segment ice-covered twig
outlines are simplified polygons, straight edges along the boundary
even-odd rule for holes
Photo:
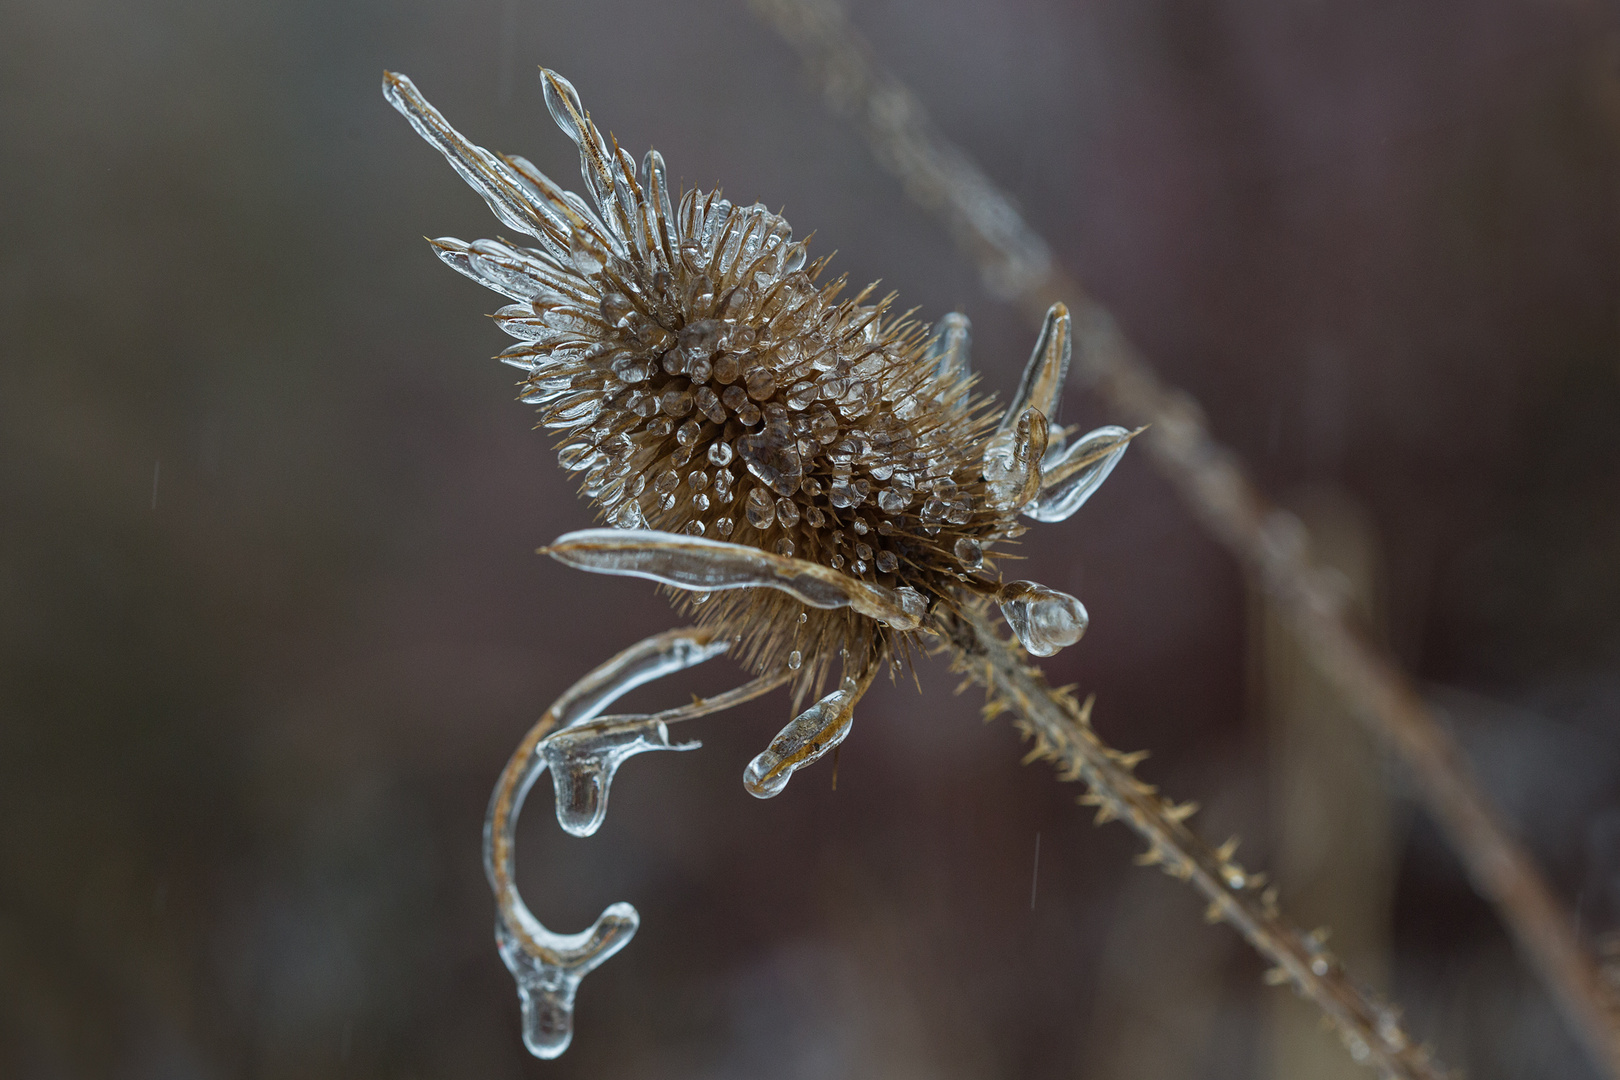
[[[1173,482],[1205,527],[1253,572],[1275,599],[1314,664],[1359,717],[1406,762],[1421,798],[1464,863],[1477,890],[1494,905],[1529,962],[1547,984],[1594,1060],[1611,1077],[1620,1080],[1620,1006],[1539,868],[1472,776],[1460,749],[1390,655],[1354,631],[1309,554],[1308,538],[1296,518],[1275,508],[1250,481],[1235,454],[1213,439],[1192,396],[1163,383],[1110,316],[1054,259],[1048,246],[972,159],[940,135],[911,91],[877,63],[834,0],[748,0],[750,6],[797,50],[836,111],[855,119],[880,162],[900,179],[909,196],[944,215],[958,240],[977,261],[988,287],[1039,320],[1054,302],[1066,302],[1073,314],[1079,370],[1115,411],[1151,428],[1144,440],[1154,461]]]
[[[1234,840],[1217,849],[1209,847],[1185,823],[1197,805],[1171,803],[1133,774],[1141,755],[1121,753],[1106,746],[1090,726],[1090,700],[1081,706],[1068,693],[1048,687],[1041,672],[1021,660],[1011,644],[998,636],[981,612],[969,607],[935,615],[954,652],[955,666],[988,691],[987,717],[1007,713],[1035,745],[1027,760],[1046,759],[1056,766],[1061,780],[1082,782],[1089,789],[1080,802],[1097,807],[1097,822],[1121,819],[1148,843],[1148,849],[1138,859],[1196,887],[1209,901],[1208,919],[1228,922],[1272,965],[1267,981],[1288,984],[1319,1007],[1339,1033],[1352,1057],[1391,1078],[1437,1080],[1447,1075],[1425,1048],[1412,1043],[1402,1028],[1397,1010],[1351,980],[1323,943],[1322,935],[1304,933],[1285,922],[1263,874],[1246,872],[1233,858]]]

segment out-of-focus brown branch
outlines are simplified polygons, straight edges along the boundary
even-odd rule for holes
[[[881,68],[833,0],[749,0],[749,5],[798,51],[836,110],[855,119],[882,164],[900,179],[911,198],[944,214],[956,238],[975,258],[991,291],[1014,301],[1036,320],[1058,299],[1070,306],[1080,369],[1124,420],[1152,426],[1144,440],[1154,460],[1211,533],[1225,544],[1270,592],[1312,661],[1374,733],[1394,748],[1413,774],[1418,792],[1466,866],[1476,889],[1497,908],[1525,956],[1549,987],[1597,1065],[1614,1080],[1620,1080],[1620,1007],[1534,861],[1477,785],[1459,748],[1391,657],[1354,630],[1331,583],[1310,558],[1308,537],[1297,519],[1271,505],[1249,480],[1234,454],[1213,440],[1191,395],[1165,385],[1121,332],[1111,315],[1066,274],[1010,201],[970,159],[935,130],[919,102],[902,83]]]
[[[1447,1074],[1425,1048],[1413,1044],[1401,1027],[1397,1010],[1354,982],[1325,947],[1322,933],[1306,934],[1284,920],[1263,874],[1250,874],[1233,859],[1235,840],[1213,850],[1184,823],[1196,809],[1194,804],[1175,805],[1133,774],[1141,755],[1122,753],[1107,746],[1090,726],[1090,700],[1081,706],[1066,691],[1049,688],[1040,670],[1023,662],[1013,647],[993,630],[981,611],[968,608],[941,616],[940,627],[953,648],[955,667],[988,691],[987,718],[1006,712],[1035,744],[1027,760],[1046,759],[1058,768],[1060,780],[1083,782],[1089,790],[1080,802],[1097,807],[1097,822],[1121,819],[1149,844],[1138,863],[1159,866],[1170,876],[1190,883],[1209,900],[1208,920],[1228,922],[1272,965],[1266,981],[1290,986],[1321,1009],[1355,1060],[1378,1070],[1382,1076],[1404,1080],[1442,1080]]]

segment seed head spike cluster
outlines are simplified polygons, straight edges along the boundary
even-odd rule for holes
[[[520,984],[529,1049],[551,1058],[567,1047],[577,980],[633,934],[635,914],[609,911],[587,935],[553,936],[524,908],[511,879],[510,836],[523,795],[541,768],[554,769],[560,822],[582,836],[600,824],[614,769],[631,753],[671,748],[665,725],[699,712],[597,718],[602,707],[634,684],[727,650],[759,676],[725,700],[730,705],[787,682],[801,702],[832,678],[838,687],[794,719],[744,771],[747,790],[762,798],[780,793],[792,773],[837,747],[878,667],[904,657],[915,635],[933,631],[933,615],[994,599],[1025,650],[1044,657],[1080,639],[1088,618],[1079,600],[1029,581],[1001,581],[994,558],[1033,521],[1066,520],[1104,481],[1136,433],[1105,426],[1071,443],[1054,418],[1071,352],[1068,311],[1054,304],[1018,389],[1004,409],[974,392],[967,318],[950,313],[935,331],[866,288],[846,297],[844,278],[824,282],[826,258],[812,260],[785,220],[762,205],[734,206],[717,191],[672,193],[657,150],[640,163],[596,129],[567,79],[542,68],[543,93],[553,119],[578,148],[586,198],[563,189],[522,157],[494,154],[462,138],[403,75],[385,73],[383,94],[524,241],[434,239],[442,261],[511,300],[494,318],[518,342],[498,358],[524,372],[520,400],[539,409],[539,425],[557,434],[559,459],[611,528],[568,534],[543,550],[580,569],[647,577],[672,587],[700,624],[688,637],[650,639],[595,671],[569,695],[595,695],[593,709],[551,709],[513,759],[493,800],[486,853],[501,912],[501,952]]]

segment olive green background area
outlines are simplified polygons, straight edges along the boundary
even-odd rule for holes
[[[560,690],[615,650],[678,621],[648,583],[575,574],[532,551],[591,520],[495,354],[505,340],[485,316],[503,301],[439,266],[421,236],[499,234],[483,204],[381,99],[382,69],[402,70],[468,135],[575,185],[578,159],[545,112],[535,65],[567,74],[597,121],[635,153],[657,144],[675,179],[777,207],[857,282],[880,278],[926,318],[968,312],[986,387],[1008,393],[1035,337],[800,76],[796,58],[739,3],[11,2],[0,8],[0,1075],[23,1078],[520,1077],[1249,1077],[1269,1074],[1262,966],[1179,884],[1131,866],[1127,832],[1098,828],[1001,723],[986,725],[939,660],[875,689],[858,711],[833,792],[824,762],[766,803],[742,791],[741,770],[788,718],[784,695],[688,726],[705,749],[626,765],[598,836],[566,838],[537,791],[518,851],[526,895],[549,926],[572,932],[617,899],[641,909],[640,935],[582,985],[575,1047],[551,1065],[523,1053],[512,983],[496,955],[478,844],[490,787],[525,728]],[[1330,488],[1363,507],[1379,537],[1383,633],[1447,717],[1588,935],[1620,927],[1620,36],[1596,5],[1474,0],[1413,4],[1259,0],[856,4],[852,19],[1173,381],[1189,389],[1270,493]],[[1115,746],[1153,749],[1144,776],[1207,809],[1194,820],[1212,840],[1241,832],[1247,866],[1270,862],[1277,785],[1255,683],[1246,583],[1137,450],[1074,520],[1033,529],[1012,572],[1081,596],[1093,616],[1086,639],[1044,664],[1054,681],[1098,693],[1097,726]],[[1475,1078],[1593,1076],[1552,1006],[1390,766],[1396,851],[1390,987],[1416,1032]],[[651,708],[741,680],[721,659],[626,702]],[[1094,425],[1118,420],[1074,385],[1062,419]]]

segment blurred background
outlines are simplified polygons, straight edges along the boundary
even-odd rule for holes
[[[546,115],[534,66],[556,66],[628,149],[658,145],[680,181],[777,207],[857,282],[880,278],[926,317],[968,312],[987,386],[1009,392],[1034,337],[801,77],[797,58],[738,1],[471,0],[455,3],[12,0],[0,12],[0,1074],[9,1077],[1219,1078],[1339,1075],[1341,1051],[1184,885],[1130,865],[1138,844],[1119,826],[1098,829],[1001,721],[987,726],[938,660],[868,696],[842,754],[837,792],[818,766],[769,803],[745,794],[740,772],[788,717],[783,696],[689,726],[705,749],[626,765],[603,831],[583,842],[560,833],[539,792],[520,836],[521,881],[538,916],[568,932],[624,899],[644,915],[635,942],[583,983],[574,1048],[555,1064],[525,1055],[512,981],[496,955],[479,847],[486,800],[508,753],[551,698],[609,654],[678,620],[647,583],[578,575],[532,552],[591,519],[498,363],[497,298],[437,264],[421,236],[497,234],[484,205],[381,99],[382,69],[405,71],[463,132],[577,187],[577,157]],[[1590,941],[1620,928],[1620,41],[1608,6],[1514,0],[1435,0],[1422,4],[1257,0],[884,0],[852,6],[852,22],[1107,305],[1168,379],[1192,391],[1265,488],[1308,520],[1381,634],[1436,702]],[[1404,1003],[1411,1030],[1475,1078],[1597,1075],[1393,766],[1338,716],[1231,559],[1209,539],[1140,453],[1071,522],[1030,532],[1019,573],[1081,596],[1093,615],[1087,639],[1044,664],[1052,680],[1098,694],[1097,727],[1116,747],[1153,750],[1143,776],[1206,807],[1194,822],[1212,841],[1239,832],[1246,865],[1273,869],[1298,920],[1333,922],[1350,967]],[[739,681],[723,659],[625,702],[652,709]],[[1075,386],[1065,421],[1114,420]]]

